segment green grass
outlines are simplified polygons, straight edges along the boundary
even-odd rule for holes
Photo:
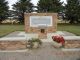
[[[57,30],[63,31],[67,31],[75,34],[80,36],[80,25],[78,25],[72,24],[74,25],[68,24],[58,24],[58,29]]]
[[[0,37],[4,36],[12,32],[17,31],[23,31],[24,29],[24,25],[0,25]]]
[[[4,36],[12,32],[17,31],[24,31],[24,25],[0,25],[0,37]],[[80,25],[77,25],[73,24],[75,25],[65,24],[58,24],[58,29],[56,30],[61,31],[67,31],[75,34],[80,36]]]

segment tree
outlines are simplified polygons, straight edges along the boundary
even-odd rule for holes
[[[2,21],[3,20],[6,18],[8,9],[9,7],[8,6],[8,2],[4,0],[0,0],[0,24]]]
[[[41,12],[60,12],[62,9],[62,2],[59,1],[61,0],[40,0],[38,3],[38,10]]]
[[[65,13],[67,18],[70,22],[71,23],[75,23],[76,22],[77,24],[80,18],[80,7],[79,0],[67,0],[67,3],[65,9],[66,7]]]
[[[29,1],[31,0],[20,0],[15,4],[13,5],[13,9],[17,11],[19,14],[19,19],[22,24],[24,21],[24,12],[32,12],[33,8],[32,10],[33,4]]]

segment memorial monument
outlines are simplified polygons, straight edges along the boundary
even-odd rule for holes
[[[57,28],[57,19],[58,21],[57,17],[57,13],[25,13],[25,29],[26,33],[37,33],[39,38],[44,39],[42,38],[47,38],[47,33],[51,33],[56,32]]]

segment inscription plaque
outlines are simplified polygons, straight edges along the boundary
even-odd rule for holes
[[[30,27],[34,27],[43,26],[52,26],[52,16],[30,16]]]

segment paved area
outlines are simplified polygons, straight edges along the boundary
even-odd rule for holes
[[[64,36],[75,36],[75,34],[65,31],[61,31],[64,33]]]
[[[80,52],[75,52],[71,51],[73,52],[62,51],[59,49],[54,48],[52,44],[53,43],[45,43],[38,49],[36,49],[30,50],[26,52],[0,52],[0,60],[80,60]]]
[[[14,32],[13,32],[3,37],[25,37],[25,32],[23,31],[16,31]]]

